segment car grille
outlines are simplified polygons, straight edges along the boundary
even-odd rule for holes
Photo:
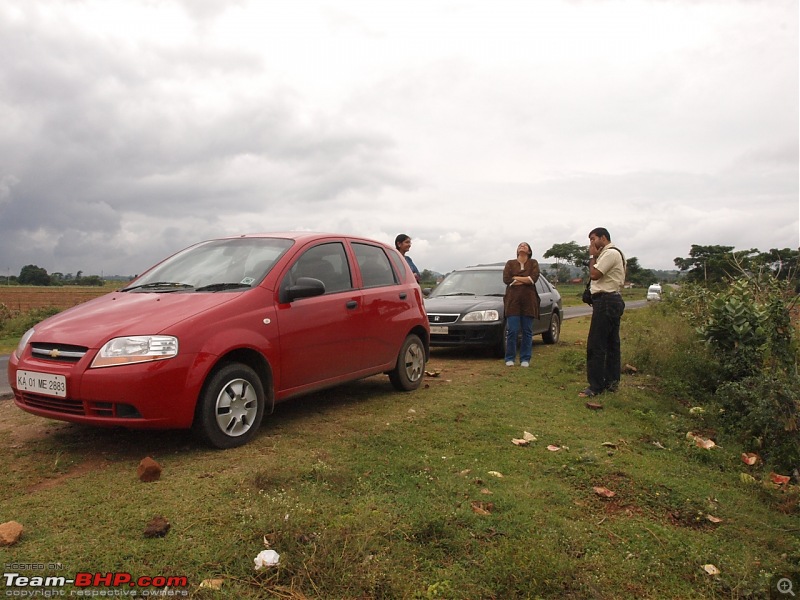
[[[31,345],[31,351],[34,357],[38,359],[60,362],[76,363],[89,351],[86,347],[62,344],[44,343],[36,343]]]
[[[446,324],[455,323],[459,318],[461,314],[450,314],[432,313],[428,313],[428,317],[429,323],[437,325],[442,324],[442,325]]]
[[[141,418],[141,414],[132,406],[128,404],[96,401],[89,401],[85,403],[71,399],[49,396],[22,391],[16,391],[15,395],[19,403],[28,407],[66,415],[113,418]]]
[[[65,398],[49,396],[22,391],[17,391],[16,396],[19,402],[25,406],[70,415],[85,415],[84,406],[82,402]]]

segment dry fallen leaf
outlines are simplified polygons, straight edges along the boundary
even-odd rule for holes
[[[720,574],[720,571],[715,565],[711,564],[707,564],[702,566],[706,573],[710,574],[708,575],[716,576]]]
[[[721,523],[722,519],[709,514],[706,514],[706,519],[710,522],[716,524]]]
[[[530,442],[531,441],[537,441],[537,437],[529,432],[525,431],[523,433],[523,439]]]
[[[598,495],[603,497],[610,498],[616,496],[615,492],[611,491],[604,487],[593,487],[594,492]]]
[[[484,488],[480,490],[480,493],[486,495],[491,495],[494,493],[489,490],[490,489]]]
[[[477,514],[482,515],[488,515],[492,512],[494,508],[494,504],[490,502],[476,501],[472,501],[471,506],[472,510]]]
[[[693,432],[687,432],[686,437],[687,440],[692,441],[694,440],[696,436],[695,435]]]
[[[465,476],[471,473],[471,469],[464,469],[466,470],[462,470],[459,474],[459,476]]]
[[[617,448],[617,444],[610,442],[603,442],[601,445],[601,446],[610,448],[615,449]]]
[[[759,459],[758,455],[754,453],[742,453],[741,458],[744,463],[748,465],[753,465],[757,463]]]
[[[778,485],[784,485],[790,483],[790,477],[788,476],[781,475],[771,472],[770,475],[770,480],[774,483]]]
[[[202,581],[199,587],[202,588],[207,588],[215,590],[220,590],[225,579],[207,579]]]
[[[694,439],[696,446],[705,449],[711,449],[716,446],[715,442],[709,439],[703,438],[697,435]]]
[[[586,402],[585,404],[586,408],[590,409],[591,410],[599,410],[603,409],[603,405],[598,403],[590,402]]]
[[[560,446],[552,445],[548,445],[547,448],[548,451],[555,452],[560,451],[562,448]]]
[[[425,370],[425,375],[429,377],[439,377],[441,373],[442,372],[440,370],[430,371]]]
[[[502,478],[504,477],[502,473],[495,471],[489,471],[488,474],[493,476],[495,477]]]
[[[528,440],[516,438],[514,438],[511,440],[514,445],[521,446],[527,446],[531,443]]]

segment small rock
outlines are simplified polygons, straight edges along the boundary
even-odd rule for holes
[[[16,543],[20,538],[25,528],[19,523],[15,521],[11,521],[0,524],[0,546],[10,546]]]
[[[168,520],[162,516],[155,516],[146,526],[144,532],[144,536],[148,538],[165,537],[171,526]]]
[[[150,457],[145,457],[140,463],[137,469],[137,477],[143,482],[151,482],[159,480],[162,470],[160,464]]]

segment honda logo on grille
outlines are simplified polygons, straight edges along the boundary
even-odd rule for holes
[[[436,316],[434,316],[434,322],[439,322],[440,318],[438,315]]]

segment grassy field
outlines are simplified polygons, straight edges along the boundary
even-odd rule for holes
[[[559,345],[546,346],[537,341],[531,369],[509,368],[484,354],[434,350],[424,387],[410,395],[393,391],[386,377],[375,377],[280,405],[250,446],[217,452],[197,445],[188,433],[100,430],[43,420],[24,414],[7,401],[0,403],[0,442],[6,466],[0,475],[0,521],[16,520],[26,528],[20,543],[0,550],[4,563],[60,563],[60,568],[32,574],[71,575],[79,571],[124,572],[139,576],[187,576],[189,596],[200,598],[467,598],[767,598],[770,579],[777,573],[800,569],[797,487],[770,485],[764,467],[744,465],[736,445],[703,427],[688,403],[665,395],[654,372],[625,376],[619,393],[600,397],[603,407],[591,409],[576,394],[584,385],[584,357],[588,318],[566,321]],[[658,324],[646,309],[625,314],[623,336]],[[149,455],[164,467],[159,481],[144,484],[136,478],[137,464]],[[253,559],[267,544],[280,554],[280,566],[256,572]],[[155,515],[166,518],[172,527],[164,538],[145,538],[144,527]],[[714,437],[718,447],[706,451],[686,438],[689,431]],[[537,437],[526,447],[511,443],[526,432]],[[212,579],[219,590],[200,585]]]

